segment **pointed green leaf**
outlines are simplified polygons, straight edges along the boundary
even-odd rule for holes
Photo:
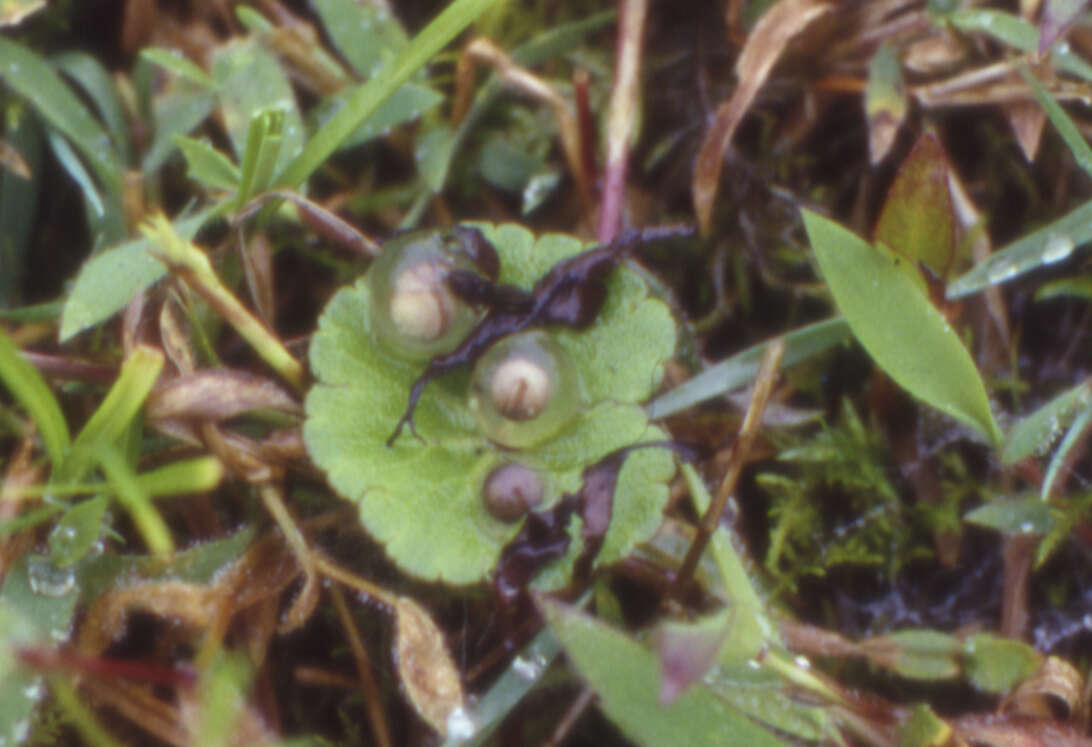
[[[59,404],[40,373],[22,357],[10,338],[0,330],[0,380],[19,404],[27,410],[37,427],[50,460],[55,467],[60,464],[70,443],[69,431]]]
[[[239,168],[223,153],[204,140],[199,140],[176,134],[174,141],[181,151],[187,165],[187,174],[189,178],[199,182],[208,187],[229,191],[238,189],[240,177]]]
[[[965,521],[1002,532],[1026,534],[1046,534],[1061,518],[1062,513],[1036,498],[1021,498],[1015,499],[999,498],[968,512],[964,517]]]
[[[1079,411],[1092,401],[1092,382],[1086,380],[1056,396],[1037,410],[1018,421],[1009,432],[1001,457],[1004,464],[1012,464],[1036,454],[1041,455],[1046,453]]]
[[[454,0],[404,47],[396,57],[367,83],[354,89],[348,96],[345,107],[340,111],[310,139],[303,150],[276,179],[278,185],[294,188],[299,186],[331,155],[359,124],[369,117],[387,98],[497,0]]]
[[[280,112],[283,119],[280,126],[277,152],[273,156],[276,169],[283,169],[302,149],[304,137],[304,129],[293,89],[277,58],[252,37],[237,40],[216,48],[213,55],[212,76],[216,82],[220,109],[242,171],[246,173],[248,148],[259,148],[259,154],[268,148],[268,143],[250,143],[251,133],[263,140],[269,133],[268,128],[259,128],[256,133],[251,122],[266,112]]]
[[[126,306],[135,295],[162,277],[166,272],[165,265],[148,253],[153,247],[149,240],[143,238],[127,242],[102,252],[83,263],[62,313],[59,336],[62,343],[82,330],[105,320]],[[175,229],[183,239],[190,240],[212,215],[211,209],[206,209],[194,215],[176,220]]]
[[[846,318],[855,336],[878,364],[893,380],[915,397],[977,430],[995,445],[1001,441],[1001,434],[991,412],[984,384],[970,355],[943,316],[889,255],[878,251],[860,238],[831,220],[805,210],[803,214],[804,223],[823,275],[838,306]]]

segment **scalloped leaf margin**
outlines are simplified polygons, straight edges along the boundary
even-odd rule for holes
[[[317,382],[307,397],[304,436],[309,452],[339,494],[359,504],[361,522],[403,570],[422,579],[469,585],[486,578],[521,525],[501,523],[486,512],[480,496],[482,482],[496,466],[515,459],[539,471],[546,486],[545,506],[580,487],[582,470],[616,449],[638,442],[664,439],[664,432],[650,424],[639,403],[648,399],[661,381],[663,364],[674,353],[676,328],[667,306],[649,296],[645,283],[634,273],[624,268],[610,276],[608,301],[596,322],[585,330],[550,329],[579,370],[585,406],[571,424],[551,441],[517,453],[499,448],[479,434],[465,401],[470,372],[461,371],[429,384],[416,410],[416,423],[425,443],[406,435],[389,449],[384,445],[406,404],[410,387],[423,366],[387,358],[371,340],[370,293],[364,279],[338,292],[322,314],[309,354]],[[614,562],[659,528],[668,494],[666,483],[674,472],[673,457],[663,449],[634,450],[619,475],[613,519],[598,561]],[[475,224],[497,248],[502,267],[500,281],[529,289],[554,263],[588,248],[574,237],[556,234],[536,238],[520,225]]]

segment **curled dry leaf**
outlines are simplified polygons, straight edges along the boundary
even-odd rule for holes
[[[294,414],[301,413],[300,405],[273,381],[244,372],[220,369],[203,371],[171,380],[155,390],[149,397],[147,405],[147,416],[154,420],[182,418],[217,422],[237,416],[245,412],[259,409],[274,410]]]
[[[707,236],[711,228],[712,211],[720,176],[724,154],[739,124],[788,42],[817,18],[830,10],[832,6],[818,0],[781,0],[766,12],[754,27],[744,46],[735,66],[739,82],[729,101],[721,105],[700,149],[692,182],[692,195],[702,234]]]
[[[1003,704],[1002,708],[1007,713],[1020,716],[1039,718],[1051,718],[1060,713],[1067,718],[1080,710],[1082,697],[1083,679],[1079,671],[1064,659],[1052,656],[1045,659],[1035,674],[1020,685],[1017,689]]]
[[[1088,747],[1090,740],[1076,728],[1047,721],[1022,719],[1017,717],[999,718],[991,714],[986,716],[976,716],[960,719],[953,724],[955,728],[956,744],[970,744],[988,747],[1080,747]]]
[[[406,694],[419,715],[439,733],[446,736],[453,716],[460,712],[465,701],[458,673],[446,650],[442,632],[425,611],[411,599],[399,596],[393,603],[396,615],[396,667]]]

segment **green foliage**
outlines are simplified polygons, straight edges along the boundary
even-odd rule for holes
[[[898,259],[870,245],[834,222],[805,210],[803,219],[820,268],[838,306],[845,316],[856,338],[891,378],[915,397],[973,428],[993,444],[1000,442],[1001,434],[991,412],[985,388],[974,362],[956,333],[911,276],[901,267]]]
[[[768,472],[758,475],[757,482],[770,496],[770,542],[765,561],[766,568],[792,589],[803,575],[823,576],[832,567],[845,564],[894,569],[906,559],[911,539],[909,522],[904,516],[896,491],[889,478],[889,458],[876,431],[865,426],[849,403],[844,401],[839,424],[826,426],[803,444],[781,450],[779,460],[795,465],[788,475]]]
[[[311,345],[311,364],[319,383],[309,392],[304,437],[312,457],[342,496],[359,503],[362,522],[403,569],[423,578],[466,584],[480,580],[494,567],[501,549],[520,529],[492,518],[481,501],[481,486],[487,474],[514,456],[497,448],[481,434],[467,405],[469,372],[457,372],[429,385],[416,412],[416,423],[424,443],[403,435],[390,449],[384,446],[407,402],[409,389],[423,365],[388,357],[374,342],[371,331],[373,312],[369,283],[365,279],[339,292],[327,306]],[[608,302],[596,322],[587,330],[548,330],[576,367],[585,406],[568,426],[547,442],[516,452],[519,461],[540,473],[545,487],[545,506],[580,487],[582,470],[612,451],[636,442],[663,438],[638,405],[652,393],[675,344],[674,322],[664,304],[649,298],[645,284],[629,271],[620,270],[610,278]],[[629,456],[619,477],[612,520],[599,560],[614,562],[657,528],[668,492],[664,483],[674,471],[670,454],[659,449],[641,449]],[[529,289],[553,264],[584,249],[577,239],[553,234],[536,239],[525,229],[515,225],[479,226],[501,255],[501,281]]]
[[[710,688],[701,683],[690,688],[668,705],[660,700],[660,668],[655,655],[625,635],[574,609],[553,601],[543,600],[542,605],[547,619],[576,668],[598,695],[600,708],[629,737],[641,745],[690,744],[715,745],[782,745],[782,741],[729,705]]]

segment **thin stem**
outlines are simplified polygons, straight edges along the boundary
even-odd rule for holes
[[[732,450],[729,466],[716,495],[703,517],[696,536],[687,553],[682,564],[675,577],[676,589],[680,591],[686,586],[693,573],[700,558],[719,523],[729,497],[734,493],[744,466],[747,462],[773,388],[784,351],[784,343],[781,337],[769,342],[756,378],[749,407]]]

